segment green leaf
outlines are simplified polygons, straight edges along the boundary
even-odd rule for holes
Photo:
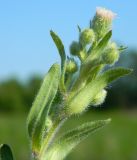
[[[99,64],[98,64],[93,67],[92,65],[92,67],[87,70],[89,71],[84,72],[86,71],[82,70],[84,68],[81,68],[81,71],[79,76],[71,91],[74,92],[72,91],[76,92],[74,91],[78,92],[81,88],[85,87],[85,86],[89,81],[90,83],[92,79],[96,78],[96,77],[103,67],[103,65]]]
[[[96,50],[100,51],[106,47],[109,41],[112,36],[112,30],[110,30],[102,39],[99,43],[96,48]]]
[[[108,43],[112,35],[112,31],[109,31],[104,37],[93,50],[92,47],[90,48],[88,52],[89,55],[86,59],[82,65],[80,73],[80,77],[82,77],[82,80],[84,78],[86,73],[89,74],[89,71],[93,69],[94,65],[96,67],[98,65],[102,65],[103,63],[101,58],[100,57],[101,54],[103,50],[104,50]]]
[[[41,87],[35,100],[29,113],[27,122],[29,135],[32,139],[33,136],[33,143],[36,145],[38,145],[40,140],[42,130],[44,129],[43,127],[45,126],[46,120],[47,117],[53,100],[55,96],[58,89],[58,87],[60,76],[60,67],[58,64],[54,64],[50,69],[46,76],[45,77]]]
[[[78,24],[77,27],[80,34],[81,32],[81,28]]]
[[[94,52],[92,53],[93,54],[88,56],[91,57],[88,59],[92,59],[90,58],[93,57],[94,55],[98,55],[99,54],[100,55],[107,45],[112,36],[112,30],[110,30],[101,40],[93,50],[93,51],[92,50],[93,47],[91,46],[88,52],[88,54],[91,54],[89,53]]]
[[[55,34],[51,29],[50,33],[53,40],[56,45],[56,46],[58,49],[62,62],[62,69],[63,67],[64,62],[65,64],[66,56],[64,46],[61,40],[57,34]]]
[[[66,107],[66,111],[68,115],[77,114],[82,113],[87,107],[96,95],[98,93],[103,89],[111,82],[118,78],[128,74],[133,70],[121,68],[114,68],[116,69],[111,69],[105,72],[96,78],[92,81],[88,83],[88,84],[72,97],[70,94],[70,99],[67,101],[69,101]]]
[[[58,35],[51,30],[50,33],[51,36],[57,48],[61,58],[61,68],[62,72],[61,79],[61,88],[64,92],[65,88],[64,81],[65,77],[64,79],[65,75],[66,65],[66,56],[64,46],[61,40]]]
[[[66,133],[54,143],[53,143],[47,152],[42,154],[41,157],[42,160],[62,160],[69,154],[71,150],[77,146],[81,141],[88,137],[88,136],[96,131],[101,128],[108,124],[110,121],[110,119],[106,120],[101,120],[92,122],[88,122],[84,124],[79,127],[72,130]]]
[[[128,47],[122,46],[121,46],[117,49],[121,52],[125,51]]]
[[[106,85],[107,84],[117,79],[118,78],[122,77],[129,74],[133,71],[132,69],[128,69],[120,67],[118,67],[116,68],[107,70],[107,71],[102,74],[99,78],[100,80],[101,78],[102,83],[104,80],[104,84],[106,81]]]
[[[1,144],[3,145],[0,145],[0,160],[13,160],[13,157],[12,152],[9,146],[5,144]]]
[[[97,65],[92,68],[89,73],[90,74],[86,76],[88,76],[87,83],[91,82],[91,81],[97,77],[95,76],[99,76],[98,75],[101,71],[104,66],[105,65],[100,65],[102,64],[98,65]]]

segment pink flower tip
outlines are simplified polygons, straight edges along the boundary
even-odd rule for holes
[[[97,7],[96,11],[96,15],[104,19],[109,20],[113,20],[116,16],[117,14],[113,12],[112,11],[102,7]]]

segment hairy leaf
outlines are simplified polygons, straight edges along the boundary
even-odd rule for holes
[[[61,59],[61,68],[62,72],[61,79],[61,89],[64,90],[65,90],[64,80],[66,65],[66,56],[64,46],[61,40],[57,34],[55,34],[51,29],[50,33],[53,40],[59,52]]]
[[[120,53],[126,50],[128,47],[122,46],[121,45],[118,49]]]
[[[91,57],[92,57],[96,54],[97,55],[102,53],[102,49],[103,51],[107,45],[109,41],[112,36],[112,30],[111,30],[107,33],[106,34],[97,45],[94,49],[92,54],[93,55],[89,55],[89,58],[87,59],[91,59]],[[91,46],[88,52],[90,54],[90,52],[92,52],[92,48],[94,47]]]
[[[76,90],[77,92],[84,87],[85,87],[86,84],[96,77],[103,67],[103,65],[99,64],[98,65],[94,65],[96,66],[90,68],[87,72],[83,72],[82,68],[81,71],[81,72],[78,78],[71,91],[73,92],[74,90],[74,95]]]
[[[87,83],[91,82],[92,80],[96,78],[96,77],[101,71],[104,66],[105,65],[97,65],[91,69],[89,73],[90,74],[86,76],[88,76]]]
[[[86,78],[88,74],[89,75],[90,70],[92,70],[94,66],[100,65],[104,64],[103,63],[100,57],[100,56],[103,50],[104,50],[108,43],[112,35],[112,31],[109,31],[104,37],[92,51],[92,46],[90,50],[89,48],[89,55],[84,62],[81,67],[80,75],[81,81]]]
[[[1,144],[3,145],[0,145],[0,160],[13,160],[13,157],[12,152],[9,146],[5,144]]]
[[[81,28],[78,24],[77,27],[80,34],[81,32]]]
[[[35,132],[40,132],[42,128],[42,127],[46,121],[46,118],[50,109],[51,104],[54,98],[58,88],[58,85],[60,77],[60,68],[58,64],[54,64],[50,69],[46,76],[45,77],[41,87],[39,91],[37,96],[36,97],[29,114],[27,122],[29,135],[31,138],[33,134],[33,136],[38,133]],[[39,131],[38,129],[39,127]],[[38,138],[39,140],[39,137]]]
[[[110,30],[103,38],[99,43],[96,48],[96,50],[100,51],[106,47],[112,35],[112,30]]]
[[[83,112],[90,103],[91,99],[93,99],[97,93],[107,86],[109,83],[116,79],[125,75],[129,74],[131,71],[130,69],[118,68],[114,69],[111,69],[107,71],[98,77],[94,80],[90,82],[83,88],[77,93],[76,94],[76,95],[72,97],[70,95],[70,99],[67,106],[66,107],[66,111],[69,115],[73,114],[77,114]]]
[[[122,77],[131,73],[132,71],[132,69],[128,69],[120,67],[118,67],[116,68],[107,70],[107,71],[102,74],[99,78],[100,79],[101,79],[102,83],[104,80],[104,84],[106,80],[107,84],[113,81],[113,80],[117,80],[115,79]]]
[[[54,143],[51,146],[47,152],[42,154],[41,156],[41,160],[62,160],[69,154],[71,150],[77,146],[80,142],[99,129],[103,127],[110,122],[110,119],[106,120],[102,120],[91,122],[86,123],[77,128],[74,129],[66,133]]]

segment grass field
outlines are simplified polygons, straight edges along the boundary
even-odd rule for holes
[[[112,118],[112,122],[106,127],[91,136],[77,147],[66,159],[69,160],[125,160],[137,160],[137,111],[132,112],[120,111],[116,111],[112,112],[99,112],[101,113],[90,112],[82,116],[82,120],[79,119],[79,117],[76,117],[66,123],[65,127],[62,128],[61,132],[65,132],[67,128],[71,128],[76,126],[81,123],[84,122],[92,120]],[[29,144],[26,131],[26,125],[25,123],[26,119],[26,115],[6,115],[0,114],[0,143],[7,143],[11,145],[16,160],[28,160],[30,155],[29,150]]]

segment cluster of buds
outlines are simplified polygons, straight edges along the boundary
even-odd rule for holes
[[[86,46],[94,42],[95,38],[95,35],[93,29],[87,28],[89,29],[84,29],[81,33],[80,31],[79,41],[77,42],[78,41],[73,41],[71,45],[70,46],[70,51],[71,55],[76,56],[78,56],[82,62],[83,61],[85,60],[87,56],[86,51]]]
[[[70,46],[70,52],[72,56],[76,56],[80,59],[81,63],[80,67],[79,65],[78,77],[71,89],[70,89],[67,102],[65,103],[68,103],[65,107],[67,114],[69,115],[82,113],[89,105],[93,106],[97,106],[102,104],[106,98],[107,92],[104,88],[107,86],[101,87],[98,91],[97,88],[91,87],[92,91],[91,91],[87,89],[89,84],[93,85],[94,86],[95,85],[92,81],[96,83],[98,77],[103,69],[106,65],[113,65],[118,61],[119,57],[119,49],[115,42],[111,42],[110,37],[111,39],[112,29],[112,22],[116,14],[111,11],[104,8],[103,8],[98,7],[95,15],[93,19],[90,24],[89,28],[84,29],[80,30],[79,37],[78,41],[73,41],[71,45]],[[94,95],[94,90],[97,90]]]
[[[82,30],[80,29],[79,37],[78,41],[73,41],[71,45],[70,46],[70,52],[72,56],[76,57],[76,56],[80,59],[81,63],[80,67],[79,65],[79,70],[77,69],[75,61],[71,59],[67,62],[67,67],[66,71],[68,72],[73,71],[73,73],[77,72],[77,78],[69,91],[68,99],[67,99],[65,108],[68,115],[77,114],[82,113],[89,105],[93,106],[97,106],[102,104],[106,98],[107,92],[105,89],[106,86],[102,87],[98,90],[98,89],[94,88],[94,86],[97,80],[99,81],[98,78],[101,72],[106,65],[112,65],[116,63],[114,62],[117,62],[119,58],[119,51],[118,47],[115,42],[111,42],[110,38],[111,38],[112,31],[111,33],[112,26],[112,22],[116,14],[111,11],[104,8],[97,8],[96,14],[90,24],[89,28],[84,29]],[[87,90],[88,86],[90,88],[91,86],[91,89]]]

